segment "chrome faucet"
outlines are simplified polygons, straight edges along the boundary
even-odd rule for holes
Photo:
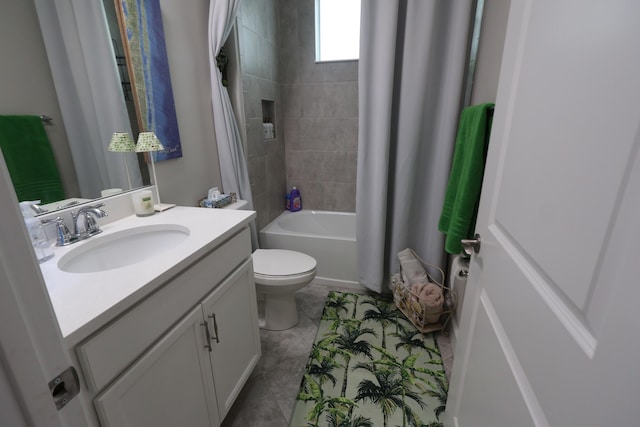
[[[102,232],[97,223],[97,219],[108,216],[107,213],[100,208],[104,206],[104,202],[93,206],[89,205],[81,208],[77,212],[71,212],[74,234],[78,240],[86,239]]]
[[[56,246],[66,246],[70,244],[74,243],[78,240],[77,236],[72,235],[69,230],[64,221],[61,217],[57,217],[54,219],[41,220],[42,224],[56,223]]]

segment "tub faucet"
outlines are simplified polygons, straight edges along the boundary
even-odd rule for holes
[[[93,206],[90,205],[80,208],[77,213],[71,212],[74,234],[80,240],[86,239],[102,232],[97,223],[97,219],[108,216],[107,213],[100,208],[104,206],[104,202]]]

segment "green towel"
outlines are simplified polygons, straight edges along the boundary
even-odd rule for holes
[[[40,116],[19,116],[0,116],[0,146],[19,201],[34,200],[40,200],[44,204],[65,199],[65,195],[56,163],[48,138]]]
[[[459,254],[463,249],[459,240],[472,237],[475,227],[475,223],[480,196],[482,181],[491,125],[493,104],[488,103],[468,107],[463,110],[460,118],[454,153],[453,161],[438,229],[446,234],[445,249],[449,254]]]

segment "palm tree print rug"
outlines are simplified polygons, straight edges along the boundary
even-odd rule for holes
[[[328,296],[317,335],[311,351],[299,392],[295,409],[290,422],[290,427],[374,427],[401,426],[430,427],[442,426],[440,419],[445,407],[448,386],[441,357],[433,334],[423,335],[397,310],[392,301],[379,297],[332,291]]]

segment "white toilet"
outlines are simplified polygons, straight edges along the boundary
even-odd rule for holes
[[[298,252],[279,249],[257,249],[253,254],[254,276],[259,307],[259,326],[264,329],[277,331],[291,328],[298,323],[298,316],[295,298],[295,292],[310,283],[316,275],[316,260],[311,256]]]
[[[279,249],[257,249],[253,254],[254,277],[258,302],[260,328],[275,331],[288,329],[298,324],[298,317],[295,296],[295,292],[310,283],[316,275],[316,260],[311,256],[298,252]],[[230,209],[245,209],[248,203],[244,200],[240,200],[224,208]]]

